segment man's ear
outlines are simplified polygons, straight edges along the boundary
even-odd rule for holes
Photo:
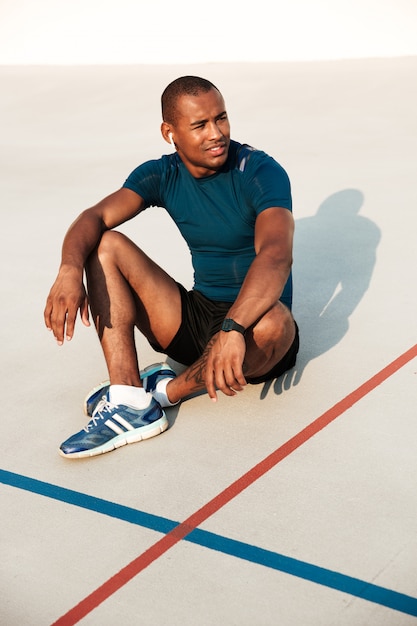
[[[161,133],[165,141],[173,146],[172,131],[171,127],[168,123],[164,122],[161,125]]]

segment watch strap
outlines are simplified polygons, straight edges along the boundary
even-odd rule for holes
[[[241,325],[236,322],[231,318],[227,318],[223,321],[222,325],[221,330],[228,332],[234,330],[242,334],[244,334],[246,329]]]

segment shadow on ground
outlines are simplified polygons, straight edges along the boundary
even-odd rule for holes
[[[355,189],[346,189],[330,195],[319,207],[315,215],[296,221],[296,231],[294,245],[294,314],[300,329],[300,350],[296,366],[278,379],[269,381],[262,387],[261,398],[265,398],[271,387],[277,395],[299,382],[309,362],[337,345],[347,333],[349,326],[349,317],[359,304],[369,286],[376,260],[376,252],[381,236],[379,227],[369,219],[358,214],[364,202],[364,193]]]

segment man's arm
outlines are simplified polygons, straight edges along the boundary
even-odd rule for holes
[[[64,337],[69,341],[73,336],[76,317],[79,309],[84,324],[89,326],[89,321],[87,297],[83,281],[84,266],[89,255],[98,243],[103,233],[127,221],[139,213],[144,207],[144,201],[140,196],[128,189],[122,188],[104,199],[94,206],[82,212],[69,229],[63,242],[61,263],[57,277],[48,296],[44,314],[45,324],[53,333],[59,345],[63,343]]]
[[[289,210],[277,207],[272,207],[263,211],[257,218],[255,228],[255,246],[256,256],[249,269],[238,296],[226,315],[245,328],[251,326],[265,314],[280,298],[290,273],[292,262],[292,251],[294,227],[293,216]],[[216,396],[216,386],[228,395],[233,395],[224,381],[233,374],[236,382],[236,391],[246,384],[242,368],[246,350],[244,336],[237,332],[220,332],[208,355],[206,373],[206,384],[209,395],[214,400]]]
[[[257,218],[255,228],[255,248],[256,256],[249,269],[238,296],[227,315],[246,328],[250,326],[273,306],[281,296],[289,276],[292,264],[292,254],[294,227],[294,222],[292,214],[288,209],[272,207],[262,212]]]

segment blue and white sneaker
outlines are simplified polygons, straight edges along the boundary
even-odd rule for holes
[[[155,394],[158,382],[165,378],[171,379],[176,377],[176,373],[165,363],[157,363],[147,367],[140,372],[141,378],[143,381],[145,391]],[[92,389],[85,398],[83,406],[85,414],[90,417],[93,415],[95,409],[104,396],[109,400],[109,393],[110,381],[106,380],[101,383]],[[172,406],[172,404],[164,403],[160,406]]]
[[[153,437],[165,431],[168,427],[168,421],[164,412],[158,403],[152,398],[149,406],[141,410],[122,405],[114,405],[108,399],[108,394],[104,394],[102,398],[98,403],[90,421],[85,428],[62,443],[60,447],[60,454],[67,458],[83,458],[106,453],[124,445],[136,442]]]

